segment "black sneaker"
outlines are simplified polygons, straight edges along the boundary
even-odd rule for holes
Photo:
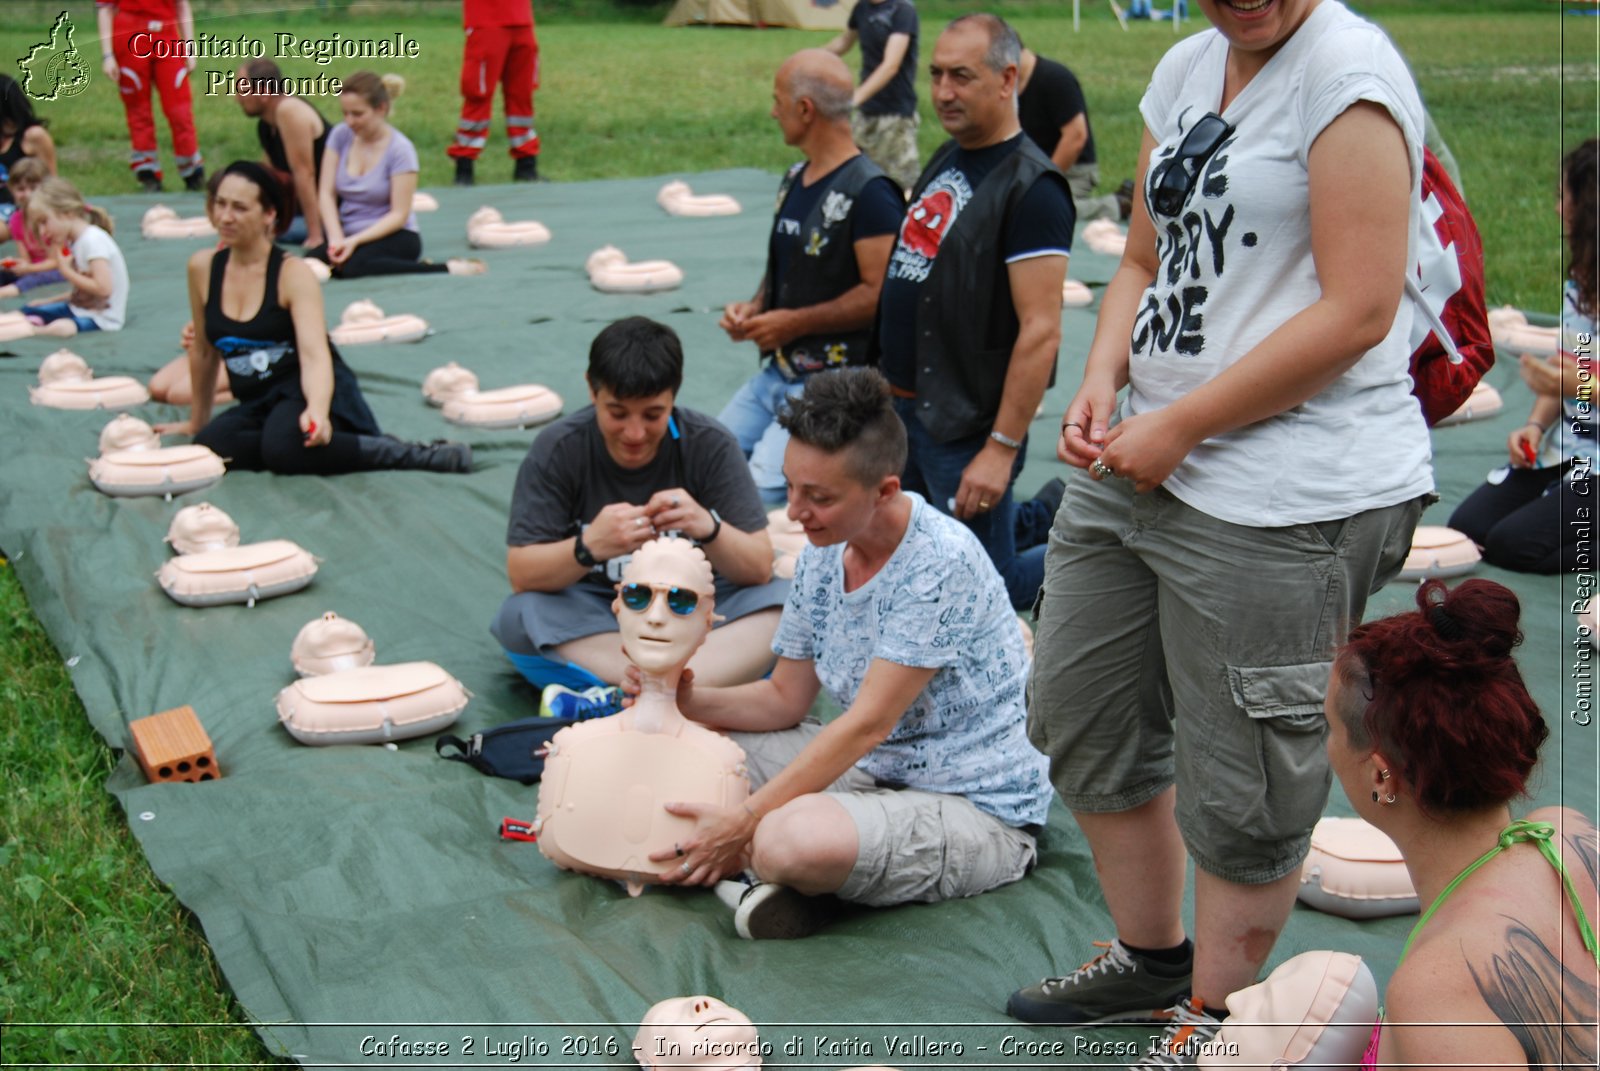
[[[191,192],[199,192],[205,190],[206,177],[204,167],[196,169],[183,177],[184,188]]]
[[[539,181],[538,164],[538,156],[516,158],[512,180],[514,182],[534,182]]]
[[[457,157],[455,161],[455,173],[453,182],[455,186],[468,187],[475,185],[474,162],[471,158]]]
[[[161,193],[163,189],[161,177],[156,171],[148,169],[142,169],[135,172],[135,177],[144,193]]]
[[[1170,1019],[1169,1008],[1188,994],[1192,984],[1192,959],[1180,966],[1169,966],[1132,955],[1119,940],[1094,943],[1105,951],[1066,976],[1049,978],[1011,994],[1006,1014],[1026,1022],[1060,1024],[1123,1023],[1165,1023]]]
[[[742,938],[755,940],[803,938],[814,933],[826,922],[826,914],[818,898],[806,896],[788,887],[742,876],[738,879],[719,881],[716,890],[719,900],[733,908],[736,933]]]

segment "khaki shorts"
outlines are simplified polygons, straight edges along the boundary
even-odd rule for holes
[[[878,907],[914,901],[933,902],[971,896],[1020,879],[1032,868],[1037,855],[1033,833],[1006,825],[960,796],[915,790],[879,787],[867,773],[852,767],[825,792],[846,810],[857,831],[858,853],[854,867],[837,895],[844,900]],[[760,787],[788,765],[823,728],[818,722],[806,721],[793,729],[766,733],[728,733],[744,749],[752,787]]]
[[[1403,565],[1425,497],[1323,523],[1260,529],[1228,523],[1192,508],[1163,489],[1137,496],[1127,480],[1095,481],[1075,470],[1050,535],[1044,583],[1038,600],[1028,723],[1030,740],[1050,759],[1052,781],[1069,809],[1096,814],[1134,809],[1176,783],[1176,821],[1197,867],[1231,882],[1260,885],[1294,872],[1301,864],[1330,787],[1322,706],[1335,648],[1362,617],[1366,599]]]
[[[917,140],[919,116],[878,115],[869,116],[854,112],[851,121],[853,138],[858,147],[907,193],[911,191],[921,171]]]

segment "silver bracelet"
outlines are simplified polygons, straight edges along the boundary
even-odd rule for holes
[[[1020,441],[1012,438],[997,430],[992,430],[989,434],[990,439],[1012,450],[1021,450],[1022,444]]]

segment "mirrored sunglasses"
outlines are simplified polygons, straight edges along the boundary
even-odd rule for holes
[[[667,605],[670,611],[680,616],[688,616],[694,613],[700,597],[696,591],[675,586],[661,587],[634,582],[621,585],[620,600],[629,610],[642,613],[648,609],[657,591],[661,591],[665,594]]]

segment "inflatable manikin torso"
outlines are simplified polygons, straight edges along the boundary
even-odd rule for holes
[[[507,222],[499,211],[489,206],[484,206],[472,214],[467,221],[467,237],[470,245],[481,248],[503,248],[544,244],[551,239],[551,231],[541,223],[533,220]]]
[[[180,218],[172,208],[162,205],[156,205],[147,210],[142,218],[141,227],[143,237],[150,239],[184,239],[216,236],[217,230],[206,216]]]
[[[1342,952],[1310,951],[1287,960],[1263,982],[1231,994],[1226,1002],[1230,1014],[1217,1036],[1203,1048],[1197,1063],[1202,1068],[1317,1068],[1330,1071],[1359,1068],[1378,1016],[1377,985],[1361,957]]]
[[[621,595],[613,605],[619,620],[623,649],[641,672],[641,691],[634,705],[619,714],[565,728],[553,737],[540,786],[537,814],[538,844],[542,853],[562,868],[623,881],[633,896],[672,864],[651,863],[650,854],[668,850],[694,833],[694,820],[669,814],[663,805],[672,801],[701,803],[724,808],[739,807],[749,795],[743,750],[726,737],[688,721],[676,707],[676,688],[682,670],[713,626],[712,569],[701,551],[686,541],[663,536],[636,551],[623,573],[622,591],[643,589],[650,601],[640,610],[629,608]],[[696,595],[694,608],[686,615],[671,609],[672,589]]]
[[[330,330],[329,337],[336,345],[345,346],[388,342],[397,343],[418,342],[430,332],[426,320],[412,314],[385,315],[384,311],[370,300],[359,299],[348,305],[341,315],[341,323]]]

